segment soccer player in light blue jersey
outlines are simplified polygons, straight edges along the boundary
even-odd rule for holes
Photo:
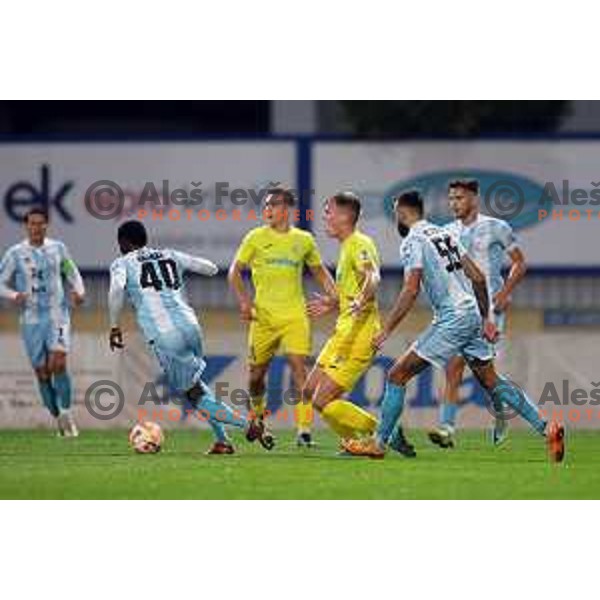
[[[481,214],[479,204],[479,183],[475,180],[457,180],[450,182],[448,188],[449,207],[456,219],[445,227],[458,239],[486,277],[492,318],[501,336],[505,333],[506,313],[512,293],[526,273],[525,257],[519,246],[511,226],[506,221]],[[466,363],[462,356],[454,356],[448,363],[446,370],[446,382],[443,400],[440,404],[439,426],[428,433],[431,441],[443,448],[453,447],[460,388]],[[501,444],[506,438],[507,422],[503,417],[503,411],[498,411],[496,415],[492,436],[494,444]],[[503,267],[510,261],[510,269],[506,280],[502,274]]]
[[[123,336],[120,326],[120,317],[126,294],[134,309],[139,326],[147,343],[153,350],[172,388],[185,394],[193,406],[206,415],[217,439],[208,454],[234,454],[234,448],[224,428],[225,424],[245,429],[247,441],[259,440],[262,446],[270,451],[274,446],[274,438],[263,421],[249,418],[216,399],[210,389],[201,378],[205,367],[201,329],[195,314],[183,296],[183,274],[187,271],[213,277],[219,270],[211,261],[169,249],[152,248],[147,246],[147,233],[143,223],[129,220],[120,226],[118,232],[118,243],[123,255],[112,263],[110,273],[109,308],[111,326],[109,341],[111,350],[124,348]]]
[[[67,358],[70,348],[70,302],[77,307],[83,302],[85,292],[82,278],[64,243],[46,237],[48,226],[48,213],[41,208],[33,208],[25,215],[24,222],[28,238],[9,248],[0,263],[0,296],[11,301],[21,308],[20,322],[23,340],[28,357],[35,372],[42,401],[50,413],[56,419],[59,435],[67,437],[77,437],[79,433],[72,415],[72,384],[67,368]],[[65,283],[70,287],[70,299],[65,288]]]
[[[344,443],[345,450],[351,454],[383,458],[388,446],[394,449],[399,429],[399,419],[403,411],[406,386],[409,381],[424,369],[432,365],[443,368],[454,355],[462,355],[494,405],[504,403],[525,419],[538,434],[546,438],[551,459],[559,463],[564,457],[564,427],[556,421],[548,423],[540,417],[537,407],[517,385],[496,372],[490,343],[496,340],[498,332],[492,316],[485,275],[467,254],[460,241],[452,233],[425,220],[422,197],[414,190],[396,197],[394,208],[399,232],[404,238],[400,250],[404,271],[404,285],[393,308],[385,321],[384,328],[373,343],[379,349],[412,308],[422,286],[433,310],[434,318],[428,329],[422,333],[405,354],[396,361],[388,373],[382,407],[382,417],[376,433],[372,438],[349,440]]]

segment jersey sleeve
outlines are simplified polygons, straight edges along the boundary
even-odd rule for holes
[[[217,274],[219,269],[216,264],[209,260],[204,258],[191,255],[178,251],[171,250],[171,253],[173,257],[177,262],[183,271],[189,271],[207,276],[213,276]]]
[[[322,263],[322,259],[314,237],[314,236],[309,233],[307,237],[308,241],[308,247],[307,252],[305,258],[305,263],[310,267],[319,267]]]
[[[401,262],[405,272],[409,272],[409,271],[423,268],[423,241],[416,236],[406,240],[401,244],[400,253]]]
[[[370,269],[379,270],[379,258],[377,254],[376,248],[365,240],[359,240],[353,250],[352,258],[355,268],[360,272]]]
[[[496,229],[496,235],[505,250],[508,251],[518,247],[518,241],[513,229],[510,224],[505,221],[498,221]]]
[[[82,297],[85,293],[85,289],[82,277],[78,268],[71,256],[66,246],[62,243],[61,248],[61,272],[74,291]]]
[[[247,265],[251,263],[253,258],[255,254],[256,248],[254,241],[254,233],[251,231],[245,236],[240,245],[238,249],[234,260],[243,264]]]
[[[115,327],[119,326],[120,318],[124,302],[127,279],[126,268],[123,260],[117,259],[111,264],[110,273],[110,284],[108,300],[110,321],[111,327]]]
[[[15,250],[11,247],[5,254],[0,263],[0,297],[4,298],[13,299],[16,297],[17,293],[16,291],[8,287],[16,271],[16,261]]]

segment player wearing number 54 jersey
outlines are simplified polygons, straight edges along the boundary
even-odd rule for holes
[[[399,233],[404,238],[400,250],[404,271],[404,286],[373,345],[379,349],[412,308],[422,286],[433,310],[434,316],[432,323],[405,354],[396,361],[388,373],[382,408],[381,422],[374,437],[368,440],[352,440],[346,443],[346,450],[352,454],[383,457],[388,444],[392,444],[403,408],[407,382],[430,365],[442,367],[455,355],[462,355],[495,407],[505,403],[524,418],[538,434],[546,437],[551,458],[560,462],[564,455],[564,428],[557,422],[547,423],[540,417],[537,407],[519,387],[496,372],[493,360],[493,351],[487,342],[494,342],[498,334],[491,313],[486,278],[483,272],[467,254],[460,241],[449,232],[425,220],[422,198],[417,191],[401,194],[395,201],[395,215]]]
[[[166,376],[171,388],[186,395],[190,402],[202,415],[206,415],[216,437],[216,442],[209,452],[213,454],[230,454],[235,451],[222,425],[227,424],[245,429],[248,441],[258,440],[269,451],[274,445],[273,439],[262,424],[249,422],[248,418],[216,399],[209,388],[201,379],[205,367],[201,329],[193,309],[185,300],[183,294],[183,274],[188,271],[208,276],[216,275],[218,268],[211,261],[174,250],[147,247],[147,233],[142,222],[130,221],[120,226],[118,233],[118,242],[123,255],[112,263],[110,273],[109,307],[111,326],[109,341],[111,350],[124,348],[123,336],[120,326],[120,316],[126,294],[134,308],[139,326],[146,341],[153,350]]]

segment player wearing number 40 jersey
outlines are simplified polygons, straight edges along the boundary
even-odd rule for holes
[[[33,208],[25,215],[24,222],[27,233],[27,239],[9,249],[0,263],[0,296],[9,299],[21,308],[21,327],[24,344],[32,366],[36,374],[40,393],[44,404],[56,421],[60,435],[67,437],[78,437],[78,431],[71,413],[72,386],[67,367],[67,357],[70,347],[70,303],[77,306],[83,302],[85,293],[82,278],[65,245],[60,241],[47,238],[48,219],[47,212],[41,208]],[[70,298],[66,293],[70,287]]]
[[[192,405],[208,416],[208,420],[216,437],[216,441],[209,454],[230,454],[235,451],[225,431],[224,423],[245,429],[248,441],[258,440],[269,451],[275,443],[264,424],[252,421],[216,399],[209,388],[201,379],[204,367],[202,336],[200,326],[193,310],[183,297],[183,273],[189,271],[208,276],[215,275],[219,270],[211,261],[173,250],[147,247],[147,232],[141,222],[129,221],[120,226],[118,233],[118,242],[123,255],[112,263],[110,273],[109,307],[111,326],[109,341],[111,350],[124,348],[123,336],[120,326],[120,317],[126,293],[134,308],[139,326],[146,341],[154,351],[172,389],[185,393]]]
[[[374,345],[379,348],[413,307],[422,285],[434,312],[433,322],[405,354],[397,360],[388,373],[382,408],[381,422],[374,437],[366,440],[348,440],[344,448],[352,454],[383,458],[388,444],[393,444],[403,407],[406,385],[416,375],[430,365],[443,367],[454,355],[462,355],[495,406],[505,403],[527,420],[537,433],[546,437],[551,458],[558,462],[564,457],[564,428],[557,422],[548,423],[541,419],[536,406],[519,387],[496,372],[489,343],[496,340],[497,329],[492,319],[485,275],[466,253],[460,241],[449,232],[425,220],[422,198],[417,191],[405,193],[396,198],[394,208],[399,233],[404,239],[400,250],[404,271],[404,286]]]

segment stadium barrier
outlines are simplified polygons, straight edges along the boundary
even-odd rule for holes
[[[103,337],[94,332],[75,332],[71,368],[74,377],[76,417],[83,428],[100,428],[127,427],[143,416],[164,422],[166,427],[205,427],[202,417],[185,411],[191,408],[166,388],[155,360],[138,335],[128,332],[127,349],[121,354],[111,354]],[[596,333],[556,333],[540,332],[513,336],[500,363],[502,369],[528,393],[546,415],[564,420],[570,428],[600,429],[600,379],[595,352],[600,344],[600,335]],[[4,355],[0,378],[0,428],[50,427],[50,420],[40,403],[33,375],[23,351],[19,333],[0,333],[0,346],[12,349]],[[243,328],[235,327],[238,318],[232,314],[229,321],[218,332],[208,331],[208,365],[205,376],[216,394],[237,410],[243,410],[246,386],[245,335]],[[414,427],[429,427],[435,420],[439,395],[443,384],[443,374],[430,368],[410,384],[405,418],[408,425]],[[382,396],[385,373],[394,359],[406,349],[415,337],[401,334],[392,338],[351,395],[354,401],[376,412]],[[291,387],[289,370],[283,357],[277,357],[271,366],[268,404],[276,428],[294,427],[294,406],[298,399]],[[483,394],[471,376],[467,377],[462,388],[463,406],[459,414],[460,426],[476,428],[490,425],[491,417]],[[316,331],[315,349],[325,341],[325,331]],[[123,405],[113,417],[119,403],[118,388],[123,391]],[[522,428],[523,422],[517,417],[511,425]]]

